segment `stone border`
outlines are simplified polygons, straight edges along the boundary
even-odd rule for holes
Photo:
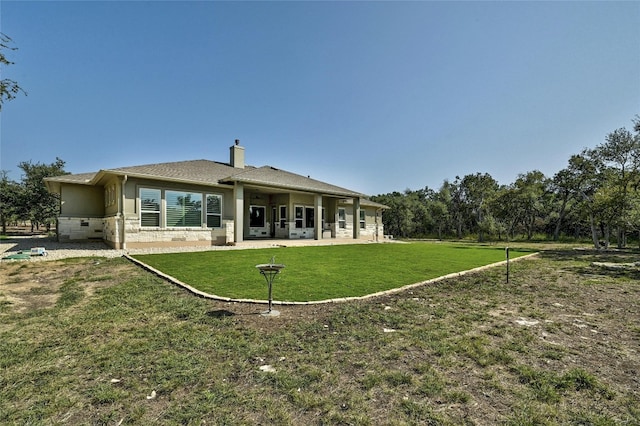
[[[441,281],[450,278],[460,277],[468,274],[507,264],[507,260],[495,263],[478,267],[468,270],[449,274],[417,283],[406,285],[402,287],[391,289],[362,296],[330,299],[318,301],[300,302],[272,301],[273,305],[289,306],[302,305],[312,305],[332,303],[339,303],[369,299],[401,292],[421,286]],[[262,304],[268,304],[268,300],[240,299],[228,298],[210,294],[199,290],[136,259],[127,254],[122,256],[140,267],[196,295],[204,298],[218,301],[243,303]],[[536,256],[540,253],[538,252],[522,256],[509,260],[512,262]]]

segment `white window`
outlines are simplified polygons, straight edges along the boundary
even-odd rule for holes
[[[301,229],[302,228],[314,228],[315,224],[315,208],[308,206],[295,206],[295,228]]]
[[[302,206],[295,206],[295,228],[299,229],[303,228],[304,222],[304,207]]]
[[[366,211],[361,209],[359,213],[360,213],[360,227],[361,229],[365,229],[366,227]]]
[[[198,193],[175,191],[166,191],[165,195],[166,203],[166,227],[202,227],[202,194]]]
[[[340,229],[346,229],[346,212],[345,208],[339,208],[338,211],[338,224]]]
[[[161,192],[159,189],[140,188],[140,217],[142,227],[159,227],[160,225]]]
[[[283,229],[286,227],[287,213],[287,206],[283,205],[281,205],[279,211],[280,228]]]
[[[220,228],[222,225],[222,196],[215,194],[207,194],[206,199],[206,223],[208,228]]]
[[[250,211],[250,227],[265,227],[265,214],[266,210],[264,206],[250,206],[249,213]]]

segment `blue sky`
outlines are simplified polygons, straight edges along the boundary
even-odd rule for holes
[[[19,180],[19,161],[52,163],[57,156],[66,161],[66,170],[73,173],[161,162],[200,159],[228,161],[228,148],[238,138],[246,149],[246,162],[259,167],[266,164],[373,195],[428,186],[437,190],[444,180],[477,172],[490,174],[502,184],[512,183],[518,174],[539,169],[549,177],[566,166],[569,156],[601,143],[609,132],[621,127],[631,128],[633,116],[640,113],[640,2],[502,2],[360,1],[216,2],[109,1],[42,2],[0,1],[0,30],[11,37],[18,50],[7,54],[16,64],[2,70],[2,77],[16,79],[29,94],[5,104],[0,116],[0,168]]]

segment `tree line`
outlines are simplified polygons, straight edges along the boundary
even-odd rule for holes
[[[0,170],[0,225],[2,234],[6,234],[8,224],[30,223],[32,231],[43,226],[49,231],[57,216],[58,210],[58,200],[57,195],[48,193],[44,183],[44,177],[58,176],[67,174],[64,170],[65,162],[57,157],[56,161],[50,164],[22,162],[17,166],[23,171],[20,183],[9,179],[8,171]],[[27,94],[17,82],[11,79],[5,78],[0,80],[0,111],[6,102],[15,99],[18,94]],[[6,51],[14,51],[18,49],[12,45],[14,41],[5,34],[0,32],[0,66],[7,66],[15,64],[4,55]]]
[[[632,132],[623,127],[609,133],[602,144],[571,156],[566,167],[550,177],[537,170],[520,174],[512,184],[501,185],[488,173],[476,173],[444,181],[438,190],[428,188],[377,195],[371,199],[390,207],[383,214],[384,232],[401,238],[473,238],[479,241],[545,238],[557,241],[563,239],[590,239],[596,248],[606,247],[615,242],[619,248],[626,247],[629,236],[636,236],[640,242],[640,116],[635,115]]]
[[[10,180],[6,171],[0,171],[0,223],[3,235],[7,233],[7,225],[15,225],[29,223],[32,231],[39,230],[42,226],[49,232],[57,217],[58,211],[58,196],[48,192],[44,183],[44,178],[69,174],[64,169],[65,162],[57,157],[55,162],[49,164],[26,162],[21,162],[18,166],[22,171],[22,176],[20,182]]]

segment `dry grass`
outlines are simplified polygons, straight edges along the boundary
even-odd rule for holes
[[[637,268],[611,269],[591,265],[593,261],[627,263],[637,258],[637,253],[598,255],[587,252],[556,251],[513,264],[510,284],[504,282],[504,270],[491,270],[368,301],[317,306],[282,306],[280,317],[266,318],[256,314],[265,308],[257,305],[226,304],[196,298],[119,259],[0,264],[0,423],[7,424],[353,424],[501,424],[514,425],[591,424],[640,424],[640,305],[640,274]],[[264,365],[271,365],[276,372],[260,371]]]

